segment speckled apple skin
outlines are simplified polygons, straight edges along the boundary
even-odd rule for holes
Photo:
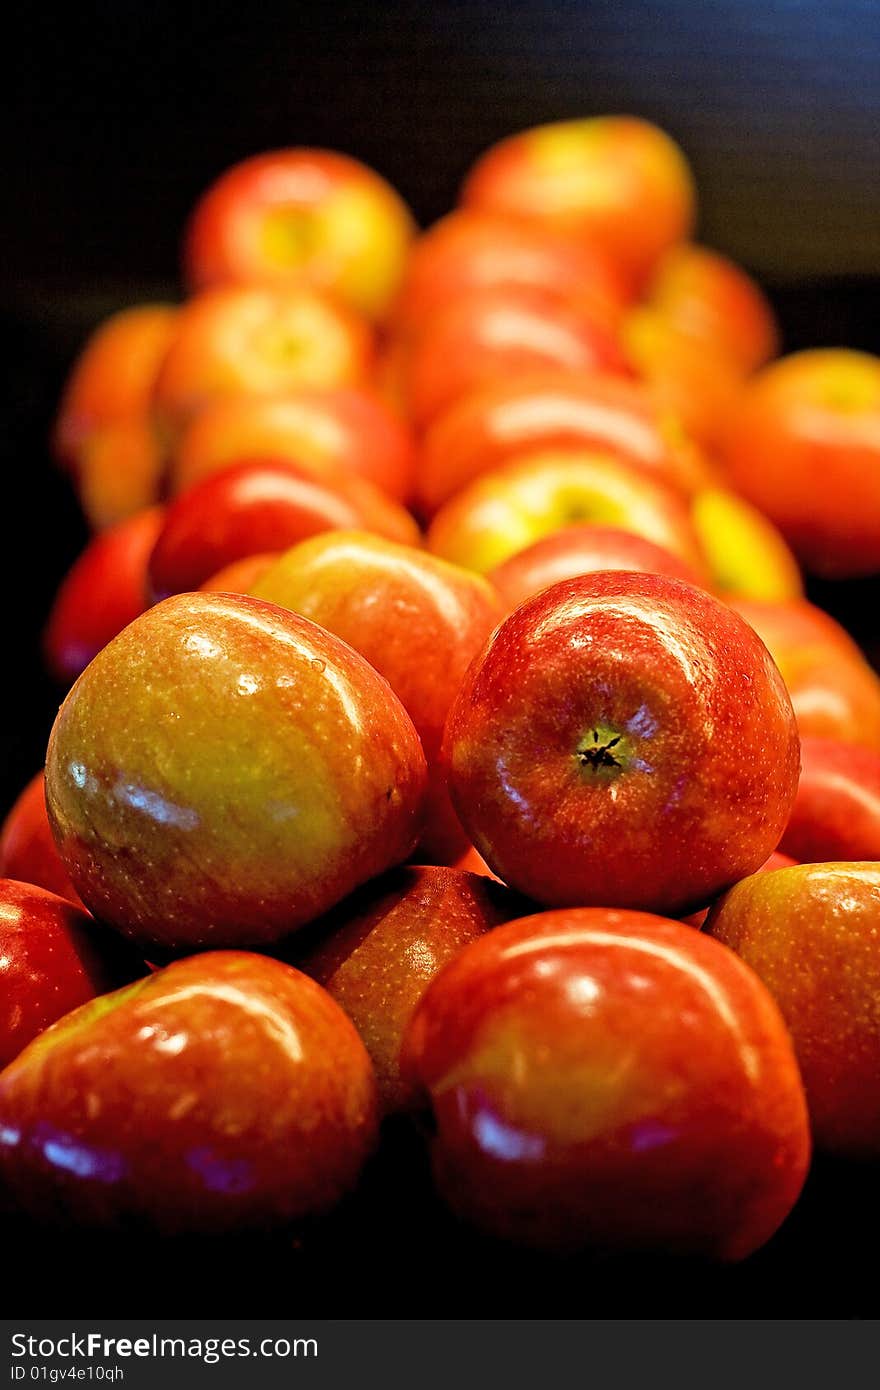
[[[433,981],[417,1009],[405,1038],[402,1067],[423,1086],[437,1122],[432,1161],[440,1189],[453,1208],[472,1223],[515,1242],[556,1249],[639,1247],[732,1260],[743,1258],[770,1238],[798,1198],[808,1166],[810,1142],[803,1090],[788,1034],[770,994],[736,957],[691,928],[646,914],[596,909],[546,912],[500,926],[463,950]]]
[[[424,755],[411,721],[385,681],[353,650],[314,624],[267,603],[230,594],[200,593],[169,598],[131,625],[93,661],[63,704],[50,737],[46,773],[47,807],[58,847],[75,887],[94,914],[150,948],[179,954],[201,948],[266,944],[320,914],[361,883],[406,858],[418,838],[426,779]]]
[[[411,1015],[433,977],[466,945],[494,927],[529,910],[526,899],[491,879],[459,869],[434,866],[403,866],[363,887],[314,926],[319,934],[310,951],[296,963],[323,986],[354,1021],[375,1065],[383,1111],[387,1113],[412,1108],[416,1099],[416,1086],[401,1077],[399,1061],[402,1039]]]
[[[453,803],[481,856],[504,881],[547,906],[615,905],[682,917],[761,865],[778,844],[795,798],[799,764],[798,739],[791,702],[769,654],[749,626],[706,592],[668,577],[622,573],[599,573],[561,582],[525,603],[501,625],[470,669],[448,717],[444,746]],[[591,745],[602,751],[610,741],[608,766],[589,765]]]
[[[176,963],[131,986],[73,1012],[31,1045],[0,1076],[0,1185],[20,1209],[44,1220],[58,1219],[92,1227],[145,1226],[169,1232],[226,1230],[291,1221],[330,1206],[352,1187],[375,1139],[376,1089],[371,1064],[352,1024],[320,986],[281,962],[245,952],[215,952]]]
[[[791,1032],[804,1080],[816,1146],[843,1155],[874,1158],[880,1157],[880,862],[843,862],[799,865],[744,880],[723,897],[708,916],[706,930],[737,953],[759,975],[776,1000]]]

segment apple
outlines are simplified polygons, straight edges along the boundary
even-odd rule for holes
[[[658,262],[648,290],[648,304],[668,323],[682,333],[709,347],[723,351],[736,361],[744,372],[750,373],[778,355],[780,335],[772,308],[760,287],[741,266],[719,252],[693,242],[672,246]]]
[[[494,382],[461,398],[433,421],[425,436],[417,468],[418,503],[427,517],[467,484],[523,453],[571,448],[614,453],[642,470],[645,476],[676,487],[689,494],[713,481],[712,474],[674,419],[660,416],[643,385],[618,377],[547,369],[508,381]]]
[[[670,136],[653,124],[632,116],[596,116],[542,125],[510,136],[492,147],[478,159],[465,180],[460,199],[465,207],[511,216],[525,216],[576,235],[587,245],[597,247],[636,284],[642,284],[665,251],[688,235],[694,225],[696,197],[692,173],[681,149]]]
[[[760,873],[771,872],[783,868],[792,866],[799,861],[781,851],[774,851],[756,872]],[[701,930],[707,919],[712,905],[692,914],[687,915],[679,920],[686,924]]]
[[[296,285],[288,288],[247,284],[218,287],[198,294],[179,312],[175,333],[159,372],[152,401],[163,430],[172,441],[202,405],[226,395],[277,395],[289,389],[358,386],[367,381],[373,354],[373,338],[367,324],[320,292]]]
[[[873,862],[801,864],[744,880],[723,897],[710,914],[705,930],[732,949],[756,972],[776,999],[793,1040],[805,1086],[816,1147],[850,1156],[876,1158],[880,1153],[880,961],[876,944],[880,913],[880,864]]]
[[[260,552],[279,552],[308,537],[331,529],[370,528],[401,541],[419,541],[419,531],[410,514],[358,477],[347,478],[338,494],[289,464],[254,461],[209,476],[171,503],[149,561],[150,592],[158,598],[197,588],[224,566]]]
[[[277,396],[229,396],[213,400],[200,409],[183,430],[173,454],[169,482],[172,495],[178,494],[211,474],[247,459],[285,460],[314,472],[318,480],[332,485],[342,476],[355,472],[399,502],[408,500],[412,491],[413,445],[408,429],[380,399],[366,391],[348,388],[298,389]]]
[[[768,1241],[794,1205],[807,1173],[810,1144],[803,1090],[788,1034],[772,998],[754,974],[714,941],[678,923],[641,913],[590,908],[542,913],[497,927],[463,949],[435,978],[417,1007],[403,1043],[402,1070],[425,1091],[434,1115],[433,1168],[441,1192],[457,1213],[491,1233],[523,1244],[567,1251],[585,1247],[642,1248],[736,1261]]]
[[[423,322],[402,361],[401,393],[413,421],[421,428],[469,392],[498,380],[509,381],[534,371],[557,368],[584,373],[607,372],[631,375],[631,369],[614,333],[576,309],[539,290],[503,287],[471,292],[438,309]]]
[[[686,502],[669,484],[645,474],[627,461],[599,449],[544,449],[516,456],[506,464],[474,480],[440,508],[427,530],[428,549],[452,562],[486,573],[534,543],[577,524],[610,527],[633,533],[681,559],[699,578],[708,577]]]
[[[696,493],[691,503],[691,518],[716,591],[724,595],[768,602],[784,602],[803,598],[803,583],[798,563],[779,531],[762,513],[737,494],[722,488],[707,488]]]
[[[147,416],[117,421],[95,429],[80,446],[76,471],[76,491],[84,514],[92,530],[103,530],[159,502],[164,489],[167,459],[153,423]]]
[[[880,860],[880,750],[832,739],[802,738],[801,743],[802,767],[796,800],[781,843],[781,848],[801,862],[860,860]]]
[[[247,594],[251,587],[267,568],[279,558],[279,552],[263,552],[229,563],[198,586],[200,590],[210,592],[221,592]]]
[[[779,527],[808,570],[827,577],[843,578],[876,573],[880,565],[880,358],[846,349],[814,349],[787,356],[763,369],[748,385],[733,416],[724,449],[724,460],[732,483]]]
[[[765,642],[781,672],[792,700],[801,736],[839,739],[880,749],[880,681],[849,634],[828,614],[803,600],[783,603],[763,603],[753,600],[735,599],[731,603]]]
[[[451,861],[463,854],[468,841],[450,804],[440,754],[445,719],[468,666],[503,615],[499,600],[487,580],[435,557],[361,532],[329,531],[291,548],[261,575],[251,589],[252,594],[295,612],[327,629],[360,652],[387,681],[410,716],[422,742],[428,765],[429,784],[420,854]]]
[[[487,577],[510,610],[550,585],[582,574],[612,570],[662,574],[697,585],[701,580],[696,570],[682,558],[644,538],[626,530],[598,525],[581,524],[565,527],[546,536],[513,555],[490,572]]]
[[[456,869],[486,877],[498,883],[503,882],[492,871],[472,844],[454,865]]]
[[[185,278],[192,291],[227,282],[255,281],[311,286],[331,293],[341,302],[371,318],[382,319],[399,285],[408,246],[415,231],[412,215],[396,191],[371,168],[344,154],[309,148],[287,148],[253,156],[226,170],[198,201],[189,221],[184,244]]]
[[[45,803],[44,775],[41,770],[29,781],[16,800],[0,827],[0,876],[33,885],[80,905],[80,901],[57,851],[49,824]]]
[[[417,842],[426,777],[424,756],[412,722],[386,683],[360,655],[321,628],[271,604],[228,594],[193,593],[167,599],[131,624],[96,657],[62,704],[50,737],[46,768],[46,803],[59,851],[79,895],[95,915],[142,945],[149,958],[218,946],[267,945],[322,913],[364,881],[405,859]]]
[[[772,659],[754,632],[726,606],[701,589],[658,575],[609,572],[560,582],[521,605],[498,629],[470,668],[449,713],[444,742],[452,801],[476,849],[505,882],[545,905],[624,907],[680,916],[704,905],[726,887],[758,868],[778,844],[795,798],[799,766],[798,736],[790,700]]]
[[[225,950],[180,961],[108,997],[78,1008],[29,1046],[0,1076],[0,1181],[19,1209],[38,1219],[52,1218],[90,1227],[207,1233],[291,1223],[330,1207],[353,1187],[376,1134],[376,1086],[369,1058],[352,1024],[324,990],[297,970],[260,955]]]
[[[723,438],[742,387],[742,370],[723,351],[689,335],[647,305],[639,305],[627,314],[621,325],[620,337],[623,348],[637,376],[643,380],[658,411],[679,419],[687,434],[709,453],[717,450]]]
[[[413,1085],[401,1077],[399,1063],[401,1043],[411,1015],[432,979],[463,947],[486,932],[528,910],[523,898],[489,878],[452,868],[432,866],[405,866],[371,882],[315,924],[315,945],[295,963],[324,987],[353,1021],[371,1057],[377,1075],[381,1107],[386,1114],[412,1108],[417,1094]]]
[[[147,567],[150,555],[163,526],[165,512],[163,507],[154,507],[138,513],[106,529],[91,540],[63,579],[53,603],[44,632],[43,647],[46,664],[54,678],[65,685],[75,680],[99,651],[128,624],[143,612],[147,605]]]
[[[612,329],[617,324],[628,295],[622,278],[606,255],[576,238],[521,219],[458,208],[442,218],[413,242],[406,264],[402,286],[394,307],[393,330],[404,338],[439,308],[477,292],[502,289],[538,291],[584,312],[592,321]]]
[[[155,382],[159,369],[177,328],[178,309],[168,304],[145,304],[122,310],[110,316],[92,333],[76,360],[65,385],[53,435],[53,448],[60,462],[75,468],[83,446],[94,432],[107,426],[134,420],[144,421],[150,411]]]
[[[71,1010],[145,973],[146,967],[131,950],[110,933],[97,931],[94,923],[81,906],[34,885],[2,877],[0,881],[0,1069],[6,1067],[35,1037]]]

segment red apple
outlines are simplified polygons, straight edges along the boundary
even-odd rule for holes
[[[312,286],[329,292],[354,309],[375,318],[382,318],[397,288],[415,225],[408,209],[394,189],[371,168],[344,154],[309,148],[288,148],[253,156],[225,171],[200,199],[188,224],[184,252],[187,283],[193,290],[236,280]]]
[[[437,1129],[433,1150],[434,1174],[444,1196],[459,1214],[491,1232],[524,1244],[555,1248],[644,1247],[731,1260],[743,1258],[768,1240],[794,1205],[806,1175],[810,1144],[803,1090],[788,1035],[774,1002],[755,975],[716,943],[683,925],[641,913],[583,909],[544,913],[500,926],[465,948],[434,980],[416,1011],[404,1042],[402,1070],[420,1084],[431,1102]]]
[[[776,356],[779,350],[779,332],[771,306],[757,283],[739,265],[716,251],[700,245],[689,243],[673,246],[658,263],[649,288],[648,299],[653,310],[677,331],[710,348],[724,352],[736,361],[744,372],[751,372]]]
[[[59,857],[49,825],[45,802],[44,776],[41,770],[27,784],[10,810],[0,829],[0,873],[3,877],[35,885],[81,906],[80,900]]]
[[[814,349],[785,357],[763,369],[747,386],[731,419],[723,456],[733,484],[774,521],[808,569],[835,579],[870,574],[880,571],[880,358],[846,349]]]
[[[34,1038],[69,1011],[145,973],[146,967],[130,949],[106,931],[97,931],[89,914],[68,900],[29,883],[4,878],[0,880],[0,1069],[7,1066]]]
[[[59,851],[78,892],[95,915],[147,947],[174,953],[220,945],[267,944],[317,916],[361,883],[407,857],[418,837],[426,776],[424,756],[411,721],[385,681],[352,649],[316,625],[265,602],[228,594],[199,593],[168,599],[139,618],[99,654],[68,695],[53,726],[46,763],[47,806]]]
[[[593,572],[613,570],[660,574],[694,584],[700,583],[699,573],[682,558],[644,538],[627,531],[599,525],[573,525],[552,533],[515,554],[491,571],[487,576],[510,610],[543,589],[562,580]]]
[[[675,420],[660,415],[643,385],[613,376],[545,370],[527,377],[493,383],[460,399],[433,422],[425,437],[417,472],[419,505],[428,516],[468,483],[523,453],[574,448],[617,455],[653,479],[691,493],[712,481],[711,475]]]
[[[400,1076],[399,1051],[410,1017],[433,977],[466,945],[499,924],[522,914],[525,900],[493,880],[453,868],[406,866],[369,883],[316,924],[317,942],[296,964],[323,986],[352,1019],[372,1059],[376,1071],[382,1108],[387,1112],[410,1109],[416,1097],[415,1087]]]
[[[880,1154],[880,955],[876,946],[880,919],[880,864],[873,862],[804,864],[749,878],[736,885],[711,911],[706,930],[731,948],[758,974],[777,1001],[792,1037],[803,1077],[816,1146],[847,1155],[875,1158]]]
[[[852,860],[880,860],[880,750],[829,739],[805,738],[801,740],[802,767],[797,796],[781,844],[782,849],[801,862],[816,862]]]
[[[313,472],[319,481],[335,484],[339,477],[355,472],[396,500],[408,501],[412,485],[412,441],[406,427],[379,398],[365,391],[338,388],[288,391],[282,396],[232,396],[213,401],[201,408],[180,435],[173,457],[170,480],[171,494],[180,493],[208,475],[249,458],[284,460]]]
[[[376,1137],[376,1087],[371,1064],[352,1024],[326,993],[310,979],[282,963],[245,952],[218,952],[178,962],[107,998],[77,1009],[26,1049],[0,1077],[0,1181],[22,1211],[91,1227],[156,1228],[163,1232],[210,1232],[291,1222],[332,1206],[352,1187]]]
[[[172,502],[150,558],[149,576],[152,595],[159,598],[195,589],[224,566],[261,552],[279,552],[319,532],[349,528],[376,529],[379,533],[403,541],[418,541],[419,531],[410,514],[359,478],[348,478],[337,493],[291,465],[267,461],[242,464],[211,475]]]
[[[524,603],[503,623],[469,670],[448,717],[444,746],[452,801],[476,848],[505,882],[544,904],[615,906],[684,915],[761,865],[779,842],[794,802],[799,766],[797,731],[790,701],[769,653],[748,625],[705,591],[666,577],[612,571],[563,581]]]
[[[154,405],[165,431],[172,439],[202,405],[227,395],[276,395],[289,389],[362,385],[367,379],[373,352],[372,336],[367,325],[330,299],[304,287],[277,288],[245,284],[207,290],[193,299],[180,311],[173,340],[163,360],[154,391]]]
[[[586,245],[598,248],[636,284],[641,284],[668,248],[686,237],[694,224],[696,195],[692,173],[681,149],[670,136],[653,124],[633,116],[596,116],[542,125],[510,136],[492,147],[478,159],[465,181],[461,199],[466,207],[504,215],[523,216],[578,236]]]
[[[256,596],[289,609],[321,625],[359,651],[388,682],[410,716],[422,742],[428,764],[429,788],[420,854],[453,860],[463,853],[468,840],[449,802],[445,775],[439,757],[445,718],[469,664],[503,614],[495,593],[484,579],[435,557],[361,532],[327,532],[291,549],[261,575],[250,591]]]
[[[164,507],[154,507],[119,522],[94,537],[63,579],[50,612],[43,639],[45,659],[51,673],[59,682],[70,684],[106,644],[144,611],[147,605],[147,567],[149,558],[164,523]]]

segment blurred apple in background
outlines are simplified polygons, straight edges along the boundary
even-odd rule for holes
[[[0,829],[0,876],[36,886],[80,905],[80,899],[58,854],[49,825],[45,802],[44,775],[40,770],[27,784],[10,809]]]
[[[737,362],[744,373],[750,373],[777,355],[780,344],[780,334],[771,305],[757,282],[740,266],[720,252],[698,244],[684,243],[670,248],[657,263],[647,291],[647,302],[659,316],[682,334],[724,353]]]
[[[204,593],[165,600],[133,623],[96,657],[63,703],[50,738],[46,768],[47,805],[59,852],[81,897],[96,915],[153,951],[179,953],[212,946],[271,943],[323,912],[365,880],[407,858],[419,836],[426,777],[424,755],[409,717],[386,683],[359,654],[316,625],[257,599]],[[125,710],[124,720],[107,717],[110,708]]]
[[[621,329],[621,342],[635,375],[642,379],[658,411],[678,419],[689,436],[710,454],[717,450],[742,386],[742,371],[722,352],[680,331],[676,325],[645,305],[638,305],[625,316]]]
[[[189,220],[184,243],[185,275],[191,291],[228,282],[252,281],[311,286],[331,293],[341,302],[371,318],[382,319],[397,289],[415,224],[403,200],[379,174],[354,158],[336,152],[306,148],[287,148],[253,156],[226,170],[199,200]]]
[[[247,556],[231,563],[215,573],[198,586],[200,590],[208,592],[225,592],[247,594],[254,583],[279,557],[280,552],[265,552]]]
[[[835,860],[880,860],[880,753],[877,749],[831,739],[803,738],[801,742],[801,773],[796,800],[780,847],[801,862],[821,862]]]
[[[137,417],[102,426],[91,433],[80,447],[76,472],[76,492],[85,517],[92,530],[103,530],[157,503],[164,494],[167,458],[154,423],[149,417]]]
[[[803,585],[799,566],[781,534],[762,513],[737,494],[721,488],[707,488],[695,494],[691,507],[691,519],[715,589],[722,594],[770,602],[782,602],[803,597]]]
[[[332,1206],[353,1187],[376,1138],[376,1083],[367,1053],[347,1016],[314,981],[282,963],[246,952],[216,952],[177,963],[96,1003],[77,1009],[28,1047],[0,1077],[0,1181],[19,1209],[37,1218],[96,1227],[204,1232],[283,1225]]]

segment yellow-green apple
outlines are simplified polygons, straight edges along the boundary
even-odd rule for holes
[[[768,1240],[794,1205],[806,1175],[810,1146],[805,1100],[792,1047],[779,1011],[761,981],[731,953],[687,926],[647,914],[597,908],[546,912],[500,926],[464,948],[436,977],[417,1008],[405,1037],[402,1066],[431,1102],[437,1131],[432,1153],[435,1176],[443,1195],[458,1213],[491,1233],[525,1244],[556,1249],[640,1247],[731,1260],[743,1258]]]
[[[756,508],[739,495],[723,488],[706,488],[695,494],[691,504],[691,519],[715,589],[721,594],[766,602],[784,602],[803,597],[803,583],[798,563],[778,529]]]
[[[367,879],[406,858],[418,839],[426,777],[424,755],[411,721],[383,678],[357,653],[319,626],[266,602],[229,594],[195,593],[168,599],[135,621],[96,657],[62,704],[50,738],[46,768],[47,807],[59,851],[78,893],[95,915],[157,953],[272,942],[317,916]]]
[[[0,1183],[19,1209],[40,1220],[55,1219],[92,1228],[152,1229],[167,1233],[279,1227],[330,1207],[352,1188],[375,1140],[376,1083],[368,1056],[349,1018],[313,980],[281,962],[247,952],[222,951],[177,962],[124,989],[73,1011],[29,1046],[0,1076]]]
[[[798,737],[790,698],[767,650],[746,623],[706,591],[660,575],[607,572],[562,581],[527,601],[506,619],[471,666],[448,716],[444,744],[452,801],[478,852],[505,882],[547,906],[621,906],[679,916],[704,905],[726,887],[760,867],[779,842],[794,803],[799,767]]]

